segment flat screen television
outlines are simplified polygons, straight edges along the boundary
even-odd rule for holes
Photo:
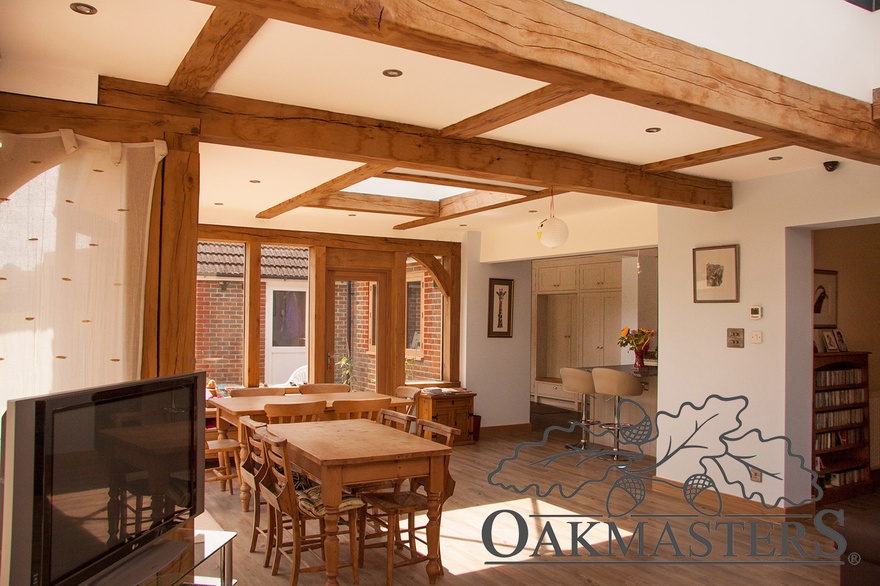
[[[199,372],[8,401],[3,421],[3,475],[2,548],[0,552],[0,583],[12,586],[70,586],[89,583],[90,579],[143,549],[146,544],[204,511],[204,452],[205,372]]]

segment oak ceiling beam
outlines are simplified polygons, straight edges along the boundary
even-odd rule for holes
[[[174,94],[195,97],[203,97],[230,65],[240,52],[263,25],[267,21],[266,17],[242,12],[233,9],[218,7],[213,12],[180,64],[167,87]]]
[[[547,197],[557,192],[552,189],[547,189],[528,196],[521,196],[483,191],[475,191],[445,198],[440,201],[440,213],[436,216],[415,220],[394,226],[394,230],[404,230],[423,226],[503,207]]]
[[[340,190],[351,186],[384,171],[388,170],[393,165],[369,163],[334,178],[301,194],[297,195],[258,213],[256,217],[262,219],[270,219],[301,206],[307,206],[312,205],[329,195],[334,194]]]
[[[434,201],[351,192],[342,191],[327,195],[309,205],[311,207],[358,212],[362,212],[423,217],[431,217],[439,215],[439,203]]]
[[[714,149],[657,162],[642,165],[641,169],[648,173],[673,171],[694,166],[711,163],[768,151],[789,145],[774,140],[766,139],[756,139],[756,140]]]
[[[447,177],[439,177],[396,172],[390,171],[378,175],[375,177],[386,179],[455,187],[458,187],[471,190],[489,190],[497,192],[526,196],[535,194],[536,190],[515,187],[511,186],[477,182]]]
[[[585,96],[591,94],[593,89],[581,89],[551,84],[514,99],[508,102],[449,126],[441,130],[441,136],[466,139],[471,138]]]
[[[171,95],[165,87],[102,77],[99,82],[99,103],[141,110],[188,114],[201,118],[201,140],[213,143],[356,161],[376,165],[368,170],[374,175],[394,167],[473,178],[477,180],[517,184],[545,189],[550,185],[559,192],[580,192],[651,203],[673,205],[712,211],[732,208],[732,185],[728,182],[675,173],[646,174],[634,165],[535,147],[485,139],[460,140],[441,137],[436,130],[417,126],[211,93],[201,99],[179,98]],[[322,191],[309,193],[309,198],[279,205],[267,215],[309,203],[343,187],[335,186]]]
[[[380,1],[345,0],[329,3],[324,0],[198,0],[209,4],[230,7],[288,22],[373,41],[561,85],[577,86],[599,79],[605,83],[599,94],[733,130],[880,165],[880,129],[872,117],[871,103],[836,94],[574,4],[558,0],[507,0],[503,2],[462,2],[458,0],[384,0]]]
[[[142,142],[164,139],[166,132],[187,135],[198,135],[200,128],[199,118],[147,111],[134,111],[126,109],[43,98],[0,92],[0,129],[10,132],[24,134],[56,131],[60,128],[70,128],[75,132],[97,139],[114,142]]]

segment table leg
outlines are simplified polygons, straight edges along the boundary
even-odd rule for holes
[[[248,484],[242,481],[241,470],[238,470],[238,478],[240,490],[240,497],[242,512],[248,512],[250,505],[252,488]],[[244,464],[248,456],[248,449],[247,442],[242,424],[237,426],[238,440],[241,446],[240,455],[240,462]],[[255,506],[259,506],[259,504],[255,502]]]
[[[440,498],[443,488],[445,477],[445,458],[441,456],[431,457],[429,482],[427,488],[428,492],[427,513],[428,521],[426,529],[428,552],[428,561],[426,570],[430,584],[435,584],[441,570],[439,560],[440,515],[441,511],[441,503]]]
[[[341,472],[339,468],[325,468],[322,472],[321,478],[322,484],[322,495],[326,513],[324,518],[326,535],[325,542],[326,586],[338,586],[337,574],[338,576],[339,551],[338,526],[339,507],[342,494]]]

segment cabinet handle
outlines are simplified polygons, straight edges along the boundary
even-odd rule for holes
[[[604,349],[604,347],[602,346],[597,346],[596,349]]]

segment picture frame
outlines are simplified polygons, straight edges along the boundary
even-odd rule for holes
[[[842,332],[838,329],[833,330],[833,331],[838,349],[839,351],[844,352],[848,352],[848,346],[844,339]]]
[[[488,337],[512,338],[512,313],[514,289],[514,281],[510,279],[489,278],[489,288]]]
[[[839,351],[839,350],[835,336],[834,330],[826,329],[828,330],[821,330],[825,346],[827,352],[835,352]]]
[[[813,328],[822,329],[828,328],[837,329],[837,308],[838,304],[837,295],[837,282],[838,272],[831,270],[820,270],[816,269],[813,276]]]
[[[734,244],[717,246],[693,248],[693,269],[694,303],[739,303],[739,244]]]
[[[813,349],[814,353],[826,353],[826,349],[823,335],[821,330],[815,329],[813,331]]]

